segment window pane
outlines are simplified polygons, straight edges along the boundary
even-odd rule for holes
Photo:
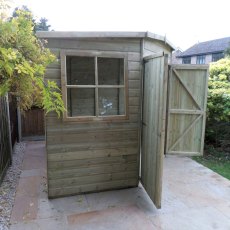
[[[67,56],[66,58],[67,78],[67,84],[70,85],[94,85],[95,83],[95,64],[94,57],[83,57],[71,56]]]
[[[99,116],[118,115],[125,115],[125,105],[124,92],[124,88],[114,88],[106,89],[100,88],[98,89],[99,97]]]
[[[182,64],[191,64],[191,57],[184,57],[182,60]]]
[[[214,53],[216,54],[212,54],[212,61],[214,62],[219,60],[223,58],[224,58],[224,54],[222,53]]]
[[[76,116],[95,116],[95,89],[93,88],[76,88],[74,89],[67,89],[67,105],[68,115],[69,117]]]
[[[99,56],[97,60],[98,64],[98,84],[101,85],[123,85],[124,83],[124,59],[120,58],[99,58]]]
[[[201,56],[197,56],[197,64],[205,64],[205,55],[199,55]]]

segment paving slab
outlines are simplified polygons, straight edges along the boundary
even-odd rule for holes
[[[132,204],[131,206],[126,206],[114,208],[109,208],[104,210],[87,212],[88,213],[76,214],[67,216],[68,223],[69,229],[88,230],[94,229],[103,230],[107,229],[114,230],[128,230],[139,229],[152,230],[153,226],[151,222],[141,210]]]
[[[46,160],[45,147],[45,143],[41,141],[35,142],[28,142],[24,159],[23,169],[17,189],[14,207],[11,218],[11,230],[45,230],[56,229],[71,230],[75,229],[82,230],[123,230],[135,229],[146,230],[150,229],[175,230],[210,230],[208,229],[230,230],[230,181],[217,174],[209,169],[186,157],[167,156],[164,160],[163,189],[162,200],[162,209],[156,209],[142,186],[135,188],[109,191],[52,199],[47,198]]]

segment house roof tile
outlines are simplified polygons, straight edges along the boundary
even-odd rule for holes
[[[199,55],[211,53],[215,53],[222,52],[228,47],[230,46],[230,37],[225,37],[227,38],[222,38],[208,41],[204,42],[198,43],[194,45],[177,56],[178,57],[182,57]]]

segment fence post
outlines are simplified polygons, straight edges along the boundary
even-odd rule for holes
[[[17,115],[18,123],[17,121],[18,125],[18,142],[21,142],[22,136],[22,129],[21,126],[22,128],[21,123],[21,114],[20,107],[18,105],[20,101],[20,97],[17,97]]]
[[[11,155],[10,163],[12,163],[12,144],[11,135],[11,131],[10,118],[9,105],[8,92],[6,95],[6,102],[7,114],[8,120],[7,118],[8,122],[8,134],[9,134],[8,136],[10,148],[10,157]]]

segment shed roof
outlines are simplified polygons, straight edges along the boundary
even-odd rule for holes
[[[199,43],[196,44],[191,47],[183,52],[179,55],[176,57],[182,57],[198,55],[206,54],[210,53],[214,53],[223,52],[230,44],[230,37],[224,37],[226,38],[222,38],[208,41]]]
[[[65,38],[69,39],[80,38],[150,38],[150,39],[162,41],[169,45],[172,50],[176,49],[176,48],[166,37],[152,33],[147,31],[148,32],[87,32],[69,31],[40,31],[36,33],[39,38]]]

